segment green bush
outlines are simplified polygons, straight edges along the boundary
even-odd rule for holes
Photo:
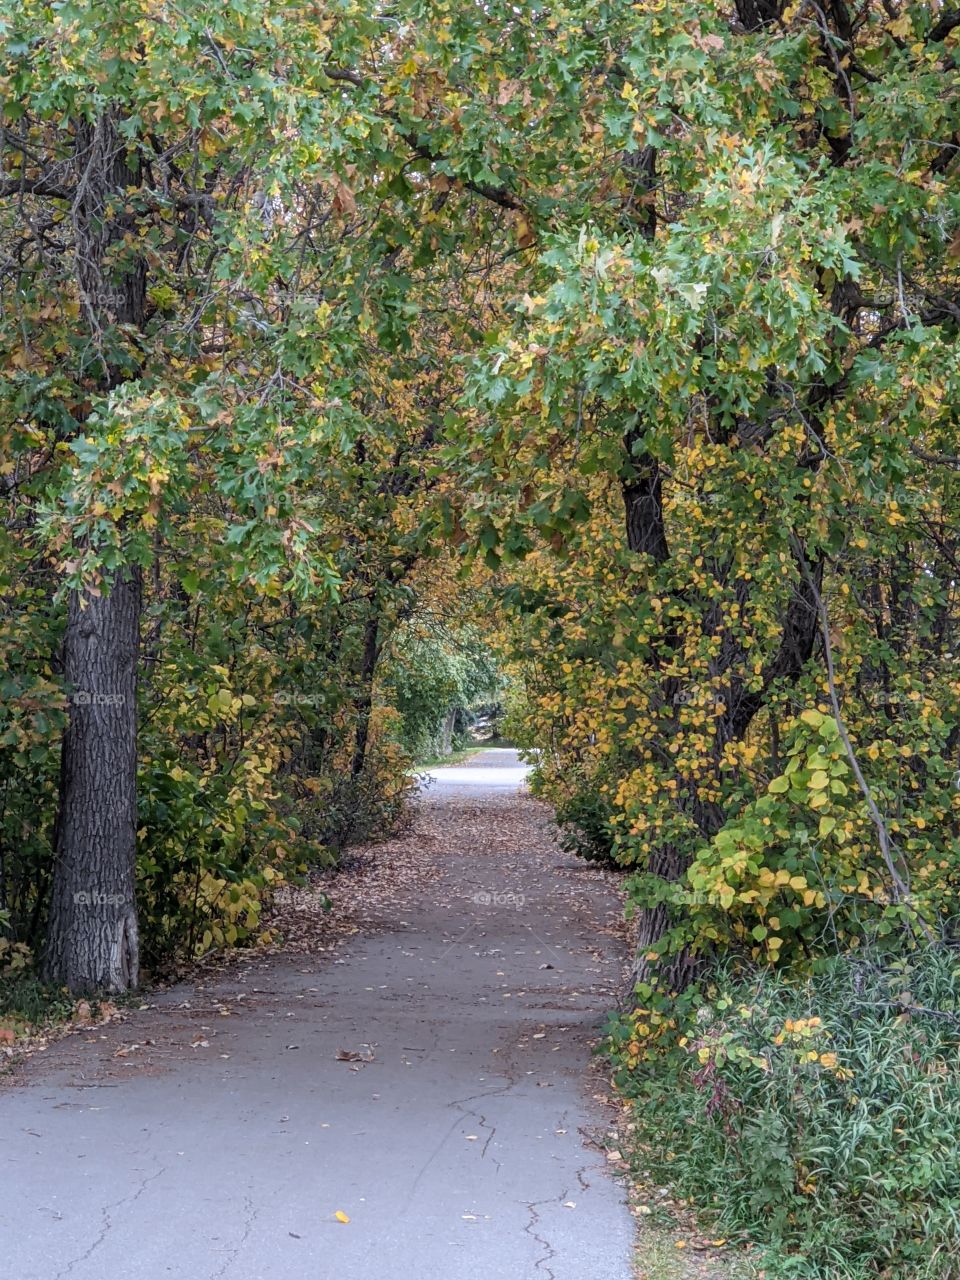
[[[613,855],[614,843],[609,822],[610,806],[608,801],[599,791],[592,777],[585,785],[575,787],[556,805],[555,814],[560,833],[559,841],[563,849],[587,861],[615,867],[619,865]]]
[[[828,962],[816,976],[793,982],[769,970],[751,977],[721,974],[702,1003],[691,1002],[678,1022],[646,1009],[608,1028],[619,1088],[634,1100],[638,1161],[645,1171],[708,1210],[720,1234],[751,1239],[763,1247],[766,1276],[794,1280],[908,1280],[949,1280],[960,1272],[960,953],[945,946],[901,958],[856,953]]]
[[[40,1026],[70,1018],[74,1008],[74,1000],[64,988],[45,983],[29,968],[0,970],[0,1019],[13,1025]]]
[[[553,803],[559,834],[559,843],[564,850],[589,862],[623,869],[615,856],[616,843],[610,820],[612,815],[611,786],[615,786],[621,761],[616,754],[598,761],[561,762],[549,753],[538,753],[530,782],[532,791]],[[515,722],[508,719],[511,729]],[[528,746],[522,737],[521,745]]]
[[[385,736],[374,738],[367,751],[363,769],[356,776],[347,771],[324,778],[320,790],[300,807],[306,828],[314,838],[315,847],[326,850],[332,860],[341,855],[347,845],[378,839],[387,839],[401,827],[406,816],[408,803],[417,790],[417,779],[410,771],[411,760],[404,747]],[[380,719],[391,720],[397,715],[382,707],[377,714]],[[322,865],[322,860],[314,857],[314,865]]]

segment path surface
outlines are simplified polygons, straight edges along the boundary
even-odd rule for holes
[[[357,927],[336,949],[244,959],[206,984],[175,987],[123,1023],[76,1034],[25,1066],[19,1082],[0,1091],[0,1272],[18,1280],[102,1280],[105,1275],[167,1280],[629,1280],[633,1222],[596,1144],[610,1118],[596,1098],[603,1080],[590,1065],[589,1043],[619,981],[618,904],[606,877],[556,851],[543,808],[516,791],[523,775],[514,753],[499,750],[435,774],[411,836],[373,851],[381,866],[407,849],[416,864],[392,896],[378,898],[374,883]]]

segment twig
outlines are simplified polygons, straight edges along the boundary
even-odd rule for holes
[[[881,852],[891,878],[894,899],[898,902],[909,902],[910,896],[909,884],[897,866],[893,856],[892,845],[885,821],[876,803],[869,785],[861,769],[842,715],[836,685],[832,645],[830,638],[829,618],[825,602],[810,573],[801,545],[795,534],[791,534],[791,541],[801,571],[818,611],[826,661],[829,693],[835,719],[850,765],[864,798],[868,811],[877,831]],[[924,921],[919,920],[921,928],[929,942],[933,940],[933,935]]]

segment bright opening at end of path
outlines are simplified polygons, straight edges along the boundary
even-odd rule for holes
[[[425,771],[428,781],[427,785],[430,791],[462,788],[501,789],[508,790],[522,788],[533,767],[520,761],[519,752],[513,748],[484,748],[481,754],[459,765],[442,766]]]

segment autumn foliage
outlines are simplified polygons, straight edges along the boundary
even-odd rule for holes
[[[960,670],[958,666],[960,229],[957,10],[938,4],[559,0],[558,4],[235,4],[174,12],[161,0],[47,4],[4,5],[0,25],[0,361],[0,918],[9,948],[27,939],[71,987],[136,984],[138,900],[147,958],[257,938],[272,883],[398,818],[412,756],[438,735],[455,705],[499,684],[484,648],[493,644],[511,673],[511,720],[572,847],[623,869],[638,938],[624,1060],[631,1071],[676,1043],[718,962],[800,983],[861,948],[883,958],[953,946],[960,870]],[[70,914],[98,816],[97,748],[115,746],[123,815],[96,851],[97,892],[125,900],[112,917]],[[97,947],[78,969],[66,953],[85,929]],[[134,665],[138,694],[120,705],[111,686]],[[92,656],[85,642],[90,630],[121,638]],[[129,962],[109,972],[103,961],[119,938]]]

